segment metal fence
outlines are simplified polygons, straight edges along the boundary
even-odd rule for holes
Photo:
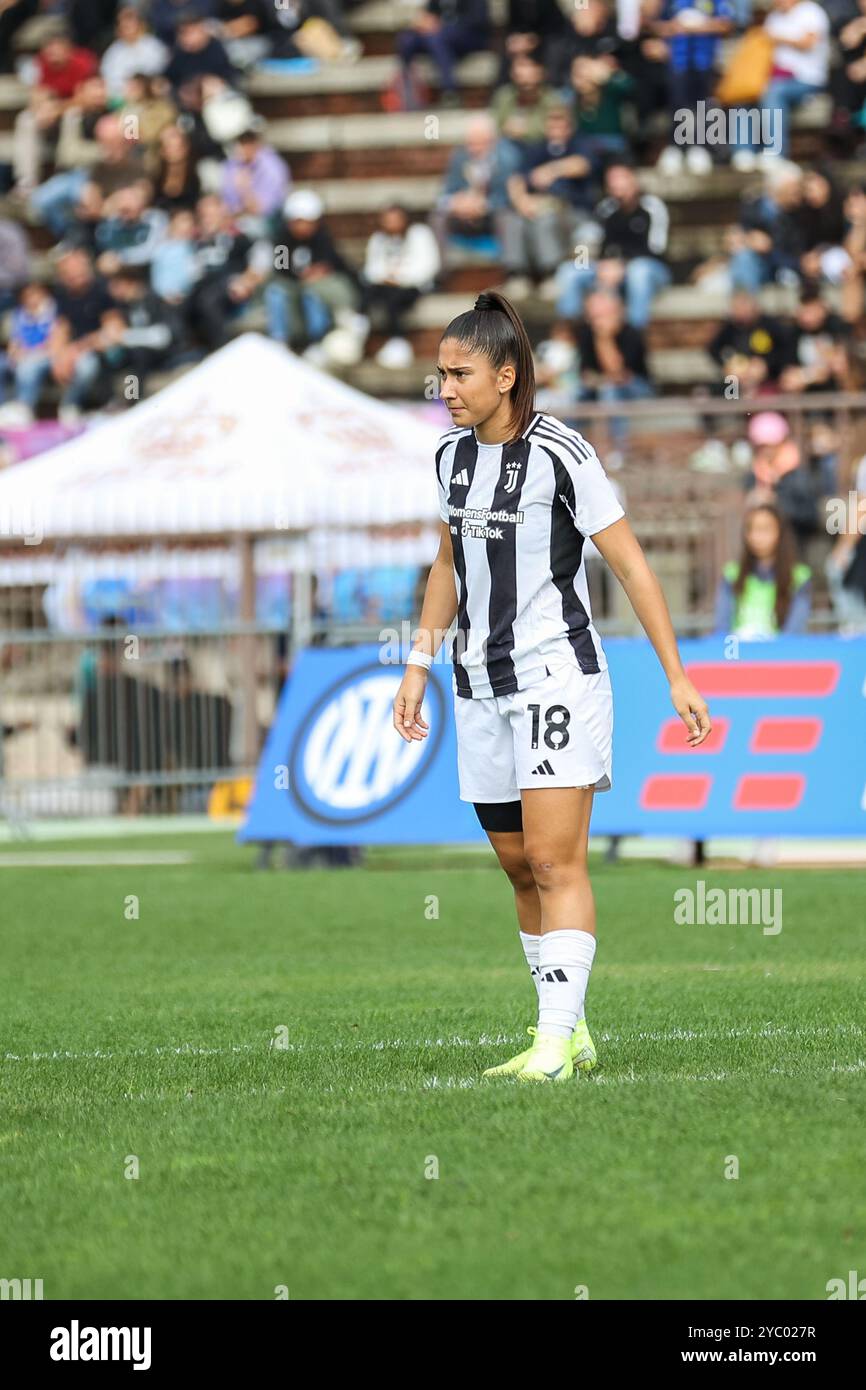
[[[10,549],[0,552],[0,814],[14,821],[48,815],[148,815],[233,808],[232,790],[254,775],[257,759],[296,652],[306,645],[381,641],[396,629],[407,646],[420,614],[427,568],[435,550],[436,525],[363,536],[343,535],[340,546],[319,546],[315,564],[275,557],[273,538],[246,538],[249,572],[245,581],[230,537],[223,549],[148,548],[123,556],[36,546],[25,559]],[[554,411],[578,424],[598,448],[666,594],[677,630],[684,636],[711,630],[720,567],[737,552],[748,471],[741,446],[754,407],[783,409],[807,467],[814,463],[815,443],[834,452],[836,486],[844,489],[866,447],[864,397],[817,396],[752,402],[660,400],[618,409],[592,405]],[[624,634],[639,630],[624,594],[598,556],[587,564],[594,616],[603,634]],[[832,543],[821,518],[828,473],[816,477],[814,534],[801,539],[817,580],[813,628],[833,627],[835,616],[822,582],[823,560]]]

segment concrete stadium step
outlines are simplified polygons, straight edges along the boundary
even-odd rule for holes
[[[399,72],[399,60],[392,54],[365,57],[354,63],[342,62],[323,64],[313,71],[292,73],[260,69],[247,79],[245,89],[258,112],[270,120],[282,117],[317,117],[377,114],[383,117],[391,114],[382,112],[381,97]],[[498,69],[496,54],[485,52],[468,56],[457,62],[455,71],[462,101],[465,106],[477,108],[485,106]],[[419,58],[416,71],[426,80],[434,95],[439,91],[438,71],[428,58]]]
[[[422,400],[433,373],[433,356],[426,360],[417,361],[409,367],[398,370],[381,366],[374,361],[365,361],[340,373],[341,377],[360,389],[376,397],[391,396]],[[718,369],[708,354],[698,354],[671,349],[650,354],[650,366],[654,379],[662,390],[687,387],[699,384],[709,384],[718,380]]]

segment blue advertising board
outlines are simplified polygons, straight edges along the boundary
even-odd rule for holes
[[[613,789],[595,796],[592,833],[690,836],[866,836],[866,638],[802,636],[755,644],[714,637],[679,644],[687,671],[709,703],[715,730],[705,745],[694,751],[685,743],[685,729],[670,705],[667,682],[646,639],[609,639],[605,644],[614,692]],[[392,704],[404,668],[382,663],[378,645],[303,651],[284,689],[263,753],[241,841],[292,841],[299,845],[473,842],[485,839],[471,804],[458,800],[451,662],[433,664],[422,711],[430,727],[427,739],[406,743],[392,727]]]

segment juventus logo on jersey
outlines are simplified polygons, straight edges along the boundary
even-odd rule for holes
[[[507,481],[503,491],[506,493],[511,493],[515,490],[518,480],[521,463],[519,460],[518,462],[510,463],[506,465],[508,472]]]

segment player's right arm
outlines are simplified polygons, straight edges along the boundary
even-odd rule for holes
[[[430,570],[420,617],[413,648],[434,658],[456,615],[457,601],[450,530],[448,521],[440,520],[440,546]],[[429,726],[420,713],[429,673],[421,665],[407,665],[393,705],[393,724],[403,739],[409,741],[426,737]]]

